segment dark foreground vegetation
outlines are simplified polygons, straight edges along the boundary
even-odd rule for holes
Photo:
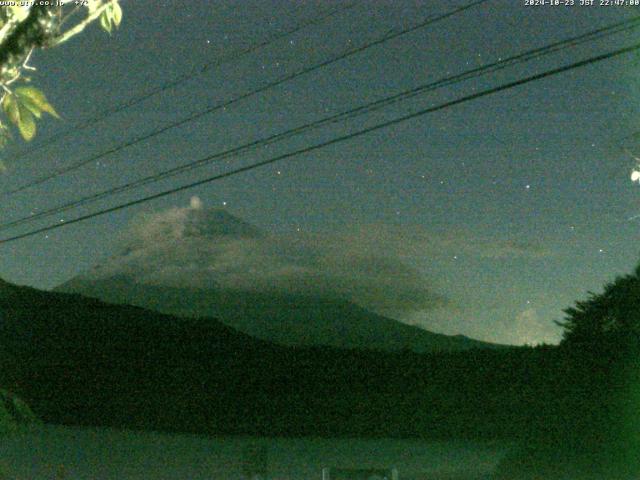
[[[520,438],[522,447],[503,462],[497,475],[501,478],[640,479],[640,339],[640,270],[605,287],[605,291],[567,310],[564,341],[557,347],[496,349],[427,355],[315,348],[288,348],[256,340],[210,319],[185,319],[158,314],[138,308],[110,305],[76,295],[44,292],[3,283],[0,289],[0,343],[3,366],[1,384],[21,396],[45,422],[72,425],[97,425],[171,432],[303,436],[365,436],[450,438]]]
[[[530,411],[539,412],[552,397],[549,391],[558,383],[549,373],[557,362],[554,348],[489,350],[433,355],[313,348],[287,348],[256,340],[210,319],[186,319],[168,316],[133,307],[116,306],[75,295],[46,292],[4,284],[0,301],[3,318],[0,328],[3,364],[13,366],[3,370],[2,384],[18,393],[46,422],[77,425],[98,425],[167,431],[277,435],[417,436],[435,438],[516,436],[530,420]]]
[[[45,292],[4,284],[0,301],[3,318],[0,333],[4,366],[2,384],[15,391],[47,422],[78,425],[98,425],[166,431],[284,435],[418,436],[436,438],[515,436],[530,420],[524,412],[543,406],[543,395],[531,388],[538,379],[548,379],[548,370],[555,364],[554,348],[490,350],[434,355],[314,348],[281,347],[246,336],[211,319],[190,319],[167,316],[134,307],[116,306],[74,295]]]
[[[640,265],[632,274],[620,277],[606,286],[601,294],[590,293],[588,298],[565,310],[564,339],[555,353],[556,360],[550,369],[562,385],[539,384],[551,394],[546,405],[525,430],[523,445],[503,462],[498,473],[500,479],[632,480],[640,478]]]

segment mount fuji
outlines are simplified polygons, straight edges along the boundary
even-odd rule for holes
[[[113,303],[134,305],[168,314],[195,317],[211,317],[250,336],[288,346],[325,346],[355,349],[394,351],[408,350],[420,353],[454,351],[497,346],[460,335],[452,336],[434,333],[373,312],[368,305],[395,305],[408,299],[418,305],[429,305],[438,301],[438,296],[422,286],[422,279],[408,267],[390,264],[386,259],[347,256],[309,242],[284,241],[266,233],[224,210],[205,208],[195,196],[187,208],[175,208],[138,219],[124,236],[120,250],[105,262],[57,287],[56,291],[80,294]]]

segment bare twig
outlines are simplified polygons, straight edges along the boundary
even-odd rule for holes
[[[37,68],[28,65],[28,61],[30,60],[31,56],[32,55],[35,48],[33,46],[23,62],[22,67],[23,68],[27,70],[35,71],[36,69]]]

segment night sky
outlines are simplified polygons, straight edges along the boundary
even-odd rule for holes
[[[327,148],[127,209],[15,242],[0,245],[0,277],[13,282],[43,288],[52,288],[114,254],[118,236],[137,214],[187,206],[196,194],[206,207],[219,207],[280,238],[303,236],[347,239],[365,244],[419,271],[432,291],[447,300],[435,309],[405,313],[401,319],[434,331],[508,343],[558,342],[561,331],[552,321],[562,319],[562,309],[634,267],[638,259],[640,188],[629,180],[635,153],[640,157],[640,140],[624,138],[640,130],[638,53],[632,53],[446,109]],[[417,85],[639,15],[640,7],[524,6],[524,0],[494,0],[378,46],[107,157],[47,183],[1,199],[1,219],[3,223],[58,204],[215,153]],[[33,77],[63,118],[41,121],[34,145],[127,99],[345,3],[322,1],[152,1],[122,2],[124,17],[120,30],[110,36],[96,26],[57,49],[39,52],[32,62],[38,69]],[[251,54],[208,72],[25,157],[12,158],[29,147],[17,139],[3,152],[9,171],[0,176],[2,192],[158,127],[358,45],[465,2],[368,1]],[[423,95],[376,113],[326,127],[220,164],[215,164],[39,222],[0,232],[0,238],[103,208],[321,141],[411,112],[639,41],[640,28]]]

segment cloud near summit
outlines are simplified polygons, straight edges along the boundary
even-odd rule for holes
[[[197,288],[217,288],[306,295],[348,300],[380,313],[399,315],[412,311],[423,311],[448,305],[447,299],[432,288],[422,274],[402,260],[398,251],[387,242],[377,242],[363,230],[337,235],[304,235],[299,233],[268,235],[222,210],[204,209],[199,201],[192,201],[190,207],[170,209],[159,213],[143,215],[136,219],[121,239],[122,248],[120,253],[92,272],[92,276],[104,277],[123,274],[145,284]]]

